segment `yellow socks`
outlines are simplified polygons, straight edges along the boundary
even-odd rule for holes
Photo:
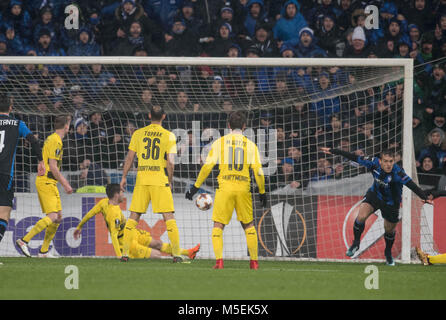
[[[245,229],[245,232],[248,250],[250,257],[251,260],[258,260],[258,241],[256,229],[253,225],[252,227]]]
[[[441,254],[432,256],[429,255],[428,258],[430,263],[435,264],[446,264],[446,254]]]
[[[53,223],[51,219],[50,218],[46,216],[38,221],[30,231],[23,237],[23,241],[24,241],[27,243],[36,235],[42,231]]]
[[[166,227],[168,235],[170,242],[172,252],[172,256],[181,256],[181,252],[179,234],[178,228],[175,219],[171,219],[166,221]]]
[[[41,248],[40,251],[41,252],[43,253],[48,252],[50,244],[55,235],[58,228],[60,224],[58,223],[53,223],[49,225],[46,230],[44,240]]]
[[[160,251],[167,254],[172,254],[172,248],[170,244],[168,243],[163,243],[161,248]],[[187,249],[180,248],[180,254],[186,256],[188,256],[189,252]]]
[[[129,218],[126,223],[124,230],[123,243],[122,255],[128,257],[129,255],[130,247],[134,239],[134,234],[133,230],[137,227],[138,221]]]
[[[223,253],[223,230],[219,228],[214,227],[212,231],[212,242],[215,256],[216,260],[222,259]]]

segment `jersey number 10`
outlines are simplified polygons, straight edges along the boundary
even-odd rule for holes
[[[243,159],[244,161],[244,149],[242,148],[236,147],[238,148],[233,149],[233,147],[229,147],[229,150],[228,159],[230,159],[228,166],[228,169],[232,171],[234,167],[235,171],[242,171],[244,166]]]

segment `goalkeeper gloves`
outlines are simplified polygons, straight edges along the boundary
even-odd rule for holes
[[[189,200],[193,200],[193,196],[197,193],[199,189],[197,188],[193,185],[192,186],[187,192],[186,191],[185,198]]]
[[[262,207],[266,208],[267,206],[267,198],[266,193],[262,193],[264,194],[259,194],[259,197],[262,204]]]

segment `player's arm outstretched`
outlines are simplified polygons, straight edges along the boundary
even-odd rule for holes
[[[185,196],[187,200],[193,200],[193,196],[197,193],[200,187],[205,181],[218,161],[218,157],[220,148],[220,140],[213,143],[205,162],[202,167],[200,171],[196,181],[186,193]]]
[[[43,159],[42,151],[39,144],[39,141],[29,129],[24,122],[20,120],[19,125],[19,132],[20,136],[26,139],[29,143],[30,144],[32,153],[37,157],[38,161],[38,175],[41,176],[45,174],[45,165]]]
[[[102,212],[102,210],[101,203],[99,202],[89,211],[87,213],[79,223],[76,227],[75,231],[74,231],[73,235],[75,240],[79,239],[79,237],[81,233],[83,225],[87,222],[93,217],[97,214]]]
[[[348,159],[366,167],[370,169],[375,165],[372,161],[368,160],[363,157],[355,155],[355,154],[343,151],[338,149],[334,149],[326,147],[323,147],[319,149],[326,154],[331,154],[340,155]],[[420,198],[426,203],[433,204],[432,198],[421,189],[410,177],[406,175],[401,168],[401,183],[405,185]]]

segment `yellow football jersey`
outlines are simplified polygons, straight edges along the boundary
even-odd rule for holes
[[[59,171],[62,163],[63,151],[63,145],[61,137],[57,133],[53,133],[46,139],[43,147],[42,152],[43,159],[45,166],[45,174],[42,176],[38,176],[37,179],[41,179],[48,183],[57,183],[56,179],[50,170],[49,163],[49,159],[53,159],[57,161],[57,166]]]
[[[136,130],[132,136],[131,141],[128,149],[136,152],[138,159],[138,163],[136,185],[145,185],[166,186],[169,184],[166,166],[167,162],[167,154],[177,154],[176,138],[173,133],[156,124],[152,124],[143,128]]]
[[[195,184],[197,188],[204,182],[214,166],[218,163],[220,172],[218,178],[219,189],[224,190],[231,190],[250,191],[250,170],[252,168],[260,193],[265,193],[265,181],[258,149],[256,145],[250,140],[241,134],[237,133],[231,133],[220,138],[213,143],[208,155],[205,163],[200,171],[199,175]]]
[[[119,205],[111,205],[108,198],[104,198],[97,203],[83,218],[77,227],[77,229],[81,229],[84,224],[90,219],[97,214],[102,213],[108,230],[110,234],[113,246],[116,256],[121,256],[121,250],[124,232],[124,228],[126,221],[125,217],[121,210]]]

